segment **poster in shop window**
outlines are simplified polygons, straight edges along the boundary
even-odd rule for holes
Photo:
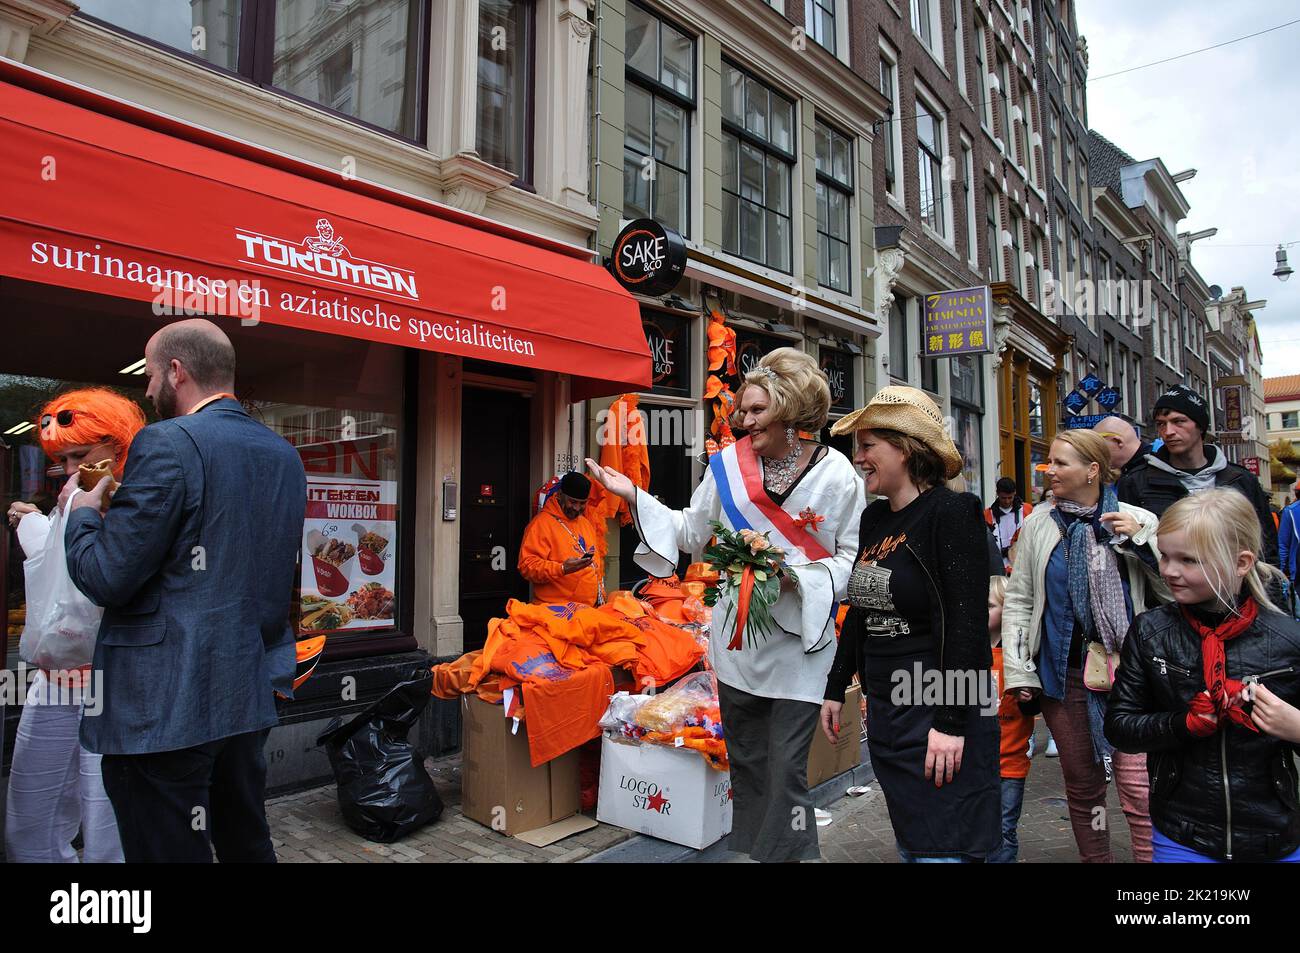
[[[395,579],[397,536],[397,482],[309,475],[307,479],[307,500],[302,543],[301,611],[300,634],[392,628],[395,624]]]

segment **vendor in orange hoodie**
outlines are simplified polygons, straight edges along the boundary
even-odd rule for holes
[[[604,538],[584,512],[592,488],[587,477],[577,472],[569,472],[563,476],[557,489],[525,529],[518,560],[519,573],[533,584],[534,604],[563,604],[568,602],[596,606],[604,602]]]

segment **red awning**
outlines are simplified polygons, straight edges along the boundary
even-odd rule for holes
[[[196,136],[168,134],[68,100],[94,98],[82,89],[58,97],[0,81],[0,164],[7,180],[0,206],[0,275],[161,304],[177,313],[201,311],[574,375],[574,399],[649,388],[651,367],[637,303],[610,275],[576,250],[524,233],[512,238],[497,222],[476,227],[469,216],[396,193],[389,202],[375,186],[331,184],[291,170],[292,161],[269,153],[263,163],[252,147],[196,130]],[[5,77],[24,80],[23,73],[6,67]]]

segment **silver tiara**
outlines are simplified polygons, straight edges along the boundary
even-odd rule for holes
[[[763,365],[759,365],[751,373],[759,374],[766,378],[773,383],[778,382],[778,375],[769,366]]]

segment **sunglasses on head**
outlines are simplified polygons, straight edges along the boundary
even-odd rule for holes
[[[52,422],[56,421],[60,427],[66,427],[71,426],[75,418],[76,412],[70,409],[64,409],[53,415],[47,413],[42,416],[40,422],[40,426],[42,430],[48,429]]]

